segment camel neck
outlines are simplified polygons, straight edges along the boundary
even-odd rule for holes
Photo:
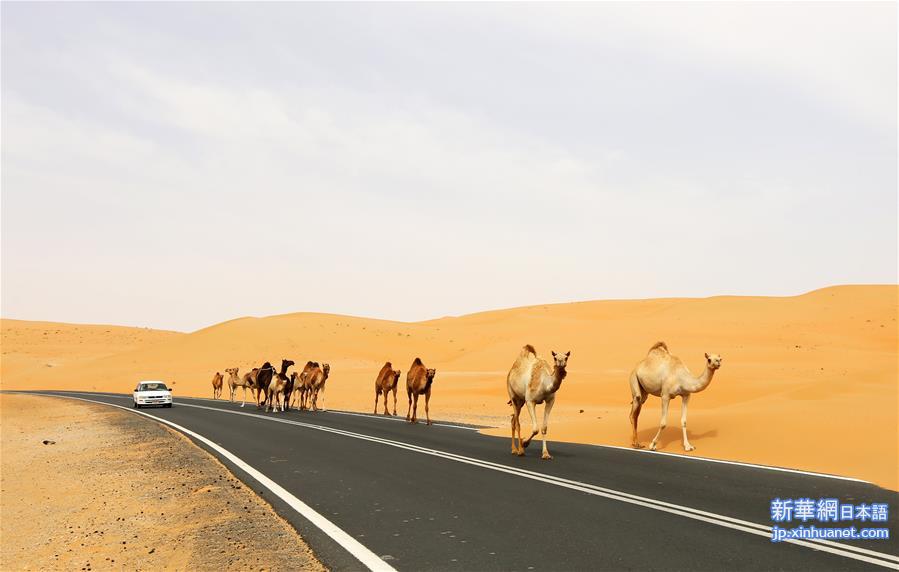
[[[566,368],[561,368],[557,366],[553,366],[553,373],[552,392],[556,392],[558,390],[567,374]]]
[[[697,393],[706,389],[711,382],[715,372],[715,370],[707,366],[706,366],[705,370],[699,377],[694,379],[689,388],[691,393]]]

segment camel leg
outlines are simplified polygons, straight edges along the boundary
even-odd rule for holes
[[[411,423],[414,423],[413,424],[417,423],[417,405],[419,398],[419,394],[415,392],[414,396],[414,400],[412,414]]]
[[[377,413],[377,407],[379,396],[380,393],[378,389],[376,389],[375,397],[374,408],[373,414],[376,415]],[[386,409],[386,397],[385,399],[385,411]]]
[[[246,405],[247,390],[246,386],[243,386],[243,401],[241,406],[242,408]]]
[[[432,423],[429,417],[429,401],[431,393],[430,389],[428,389],[428,390],[425,394],[425,406],[427,425],[431,425]]]
[[[688,440],[686,428],[687,416],[687,409],[690,397],[690,393],[685,393],[682,397],[682,407],[681,424],[683,436],[683,447],[687,452],[695,450],[695,447],[690,444]]]
[[[325,395],[324,397],[325,390],[325,386],[323,385],[320,391],[322,400],[321,410],[326,410],[325,405]]]
[[[512,454],[518,455],[520,456],[524,454],[524,449],[520,445],[521,438],[520,433],[520,419],[521,405],[515,401],[513,399],[511,402],[513,409],[511,417],[512,443]],[[518,443],[516,443],[516,430],[518,435]]]
[[[638,418],[642,407],[642,401],[640,396],[634,396],[632,399],[632,404],[629,416],[632,427],[632,447],[637,448],[643,448],[643,445],[639,443],[637,433]]]
[[[395,386],[392,391],[393,395],[393,416],[397,416],[397,390]],[[385,408],[385,414],[386,412],[386,406]],[[386,396],[385,398],[385,403],[386,401]]]
[[[553,457],[549,454],[546,443],[546,437],[548,429],[549,416],[554,404],[554,398],[552,399],[547,399],[545,403],[543,421],[541,429],[542,441],[542,454],[541,458],[545,460],[551,460]]]
[[[670,399],[669,395],[663,394],[661,396],[661,416],[660,425],[658,430],[650,445],[650,450],[656,450],[659,439],[662,432],[666,426],[667,422],[668,407]]]
[[[638,441],[637,430],[638,420],[642,405],[645,401],[647,396],[645,392],[640,384],[635,371],[631,373],[629,382],[632,395],[632,402],[629,417],[632,427],[632,447],[637,448],[644,448]]]
[[[538,428],[536,410],[536,404],[532,401],[527,401],[526,403],[528,411],[532,424],[532,432],[530,436],[523,442],[520,443],[523,448],[527,448],[534,436],[538,435]]]
[[[411,423],[411,416],[410,418],[412,406],[412,395],[411,391],[407,389],[408,404],[407,409],[407,413],[406,420]]]

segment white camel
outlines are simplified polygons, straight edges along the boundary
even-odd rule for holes
[[[508,403],[513,407],[511,423],[512,431],[512,453],[522,457],[525,453],[525,449],[538,431],[536,405],[546,402],[541,430],[543,445],[541,459],[553,459],[547,450],[546,437],[550,413],[554,404],[555,395],[566,375],[567,361],[571,352],[563,354],[552,353],[554,363],[551,367],[548,362],[537,357],[534,347],[528,344],[522,348],[507,377],[507,388],[510,399]],[[532,423],[532,433],[525,441],[521,439],[520,415],[521,409],[526,403]],[[518,442],[516,446],[516,431]]]
[[[667,345],[663,342],[657,342],[649,351],[646,357],[640,361],[630,375],[630,387],[632,395],[632,405],[629,417],[632,425],[632,446],[636,448],[644,447],[638,442],[637,433],[638,415],[649,394],[661,398],[661,419],[659,428],[650,445],[650,450],[656,450],[662,430],[666,427],[669,402],[671,398],[682,396],[682,408],[681,423],[683,438],[683,446],[686,451],[692,451],[696,448],[689,443],[686,428],[688,403],[691,394],[703,391],[711,382],[715,372],[721,366],[722,356],[706,353],[706,366],[700,377],[693,376],[680,359],[670,354]]]

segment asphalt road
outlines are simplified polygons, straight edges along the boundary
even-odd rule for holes
[[[859,570],[899,569],[899,494],[860,481],[622,449],[550,442],[554,461],[539,460],[540,442],[535,440],[524,459],[510,455],[510,440],[483,436],[470,427],[456,425],[412,426],[396,419],[338,412],[261,413],[254,405],[177,397],[174,408],[140,410],[207,438],[215,447],[190,434],[191,439],[217,456],[297,528],[324,563],[337,571],[371,568],[318,523],[303,515],[243,466],[220,452],[222,447],[303,502],[396,570]],[[774,498],[837,498],[847,503],[889,503],[889,522],[874,525],[890,528],[890,541],[770,542],[770,501]],[[41,392],[130,407],[131,395],[60,392]]]

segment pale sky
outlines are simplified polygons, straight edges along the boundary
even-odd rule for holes
[[[834,284],[897,282],[897,16],[895,3],[550,4],[2,3],[2,317],[145,326],[188,331],[240,316],[312,310],[410,321],[513,306],[578,300],[731,294],[790,295]]]

